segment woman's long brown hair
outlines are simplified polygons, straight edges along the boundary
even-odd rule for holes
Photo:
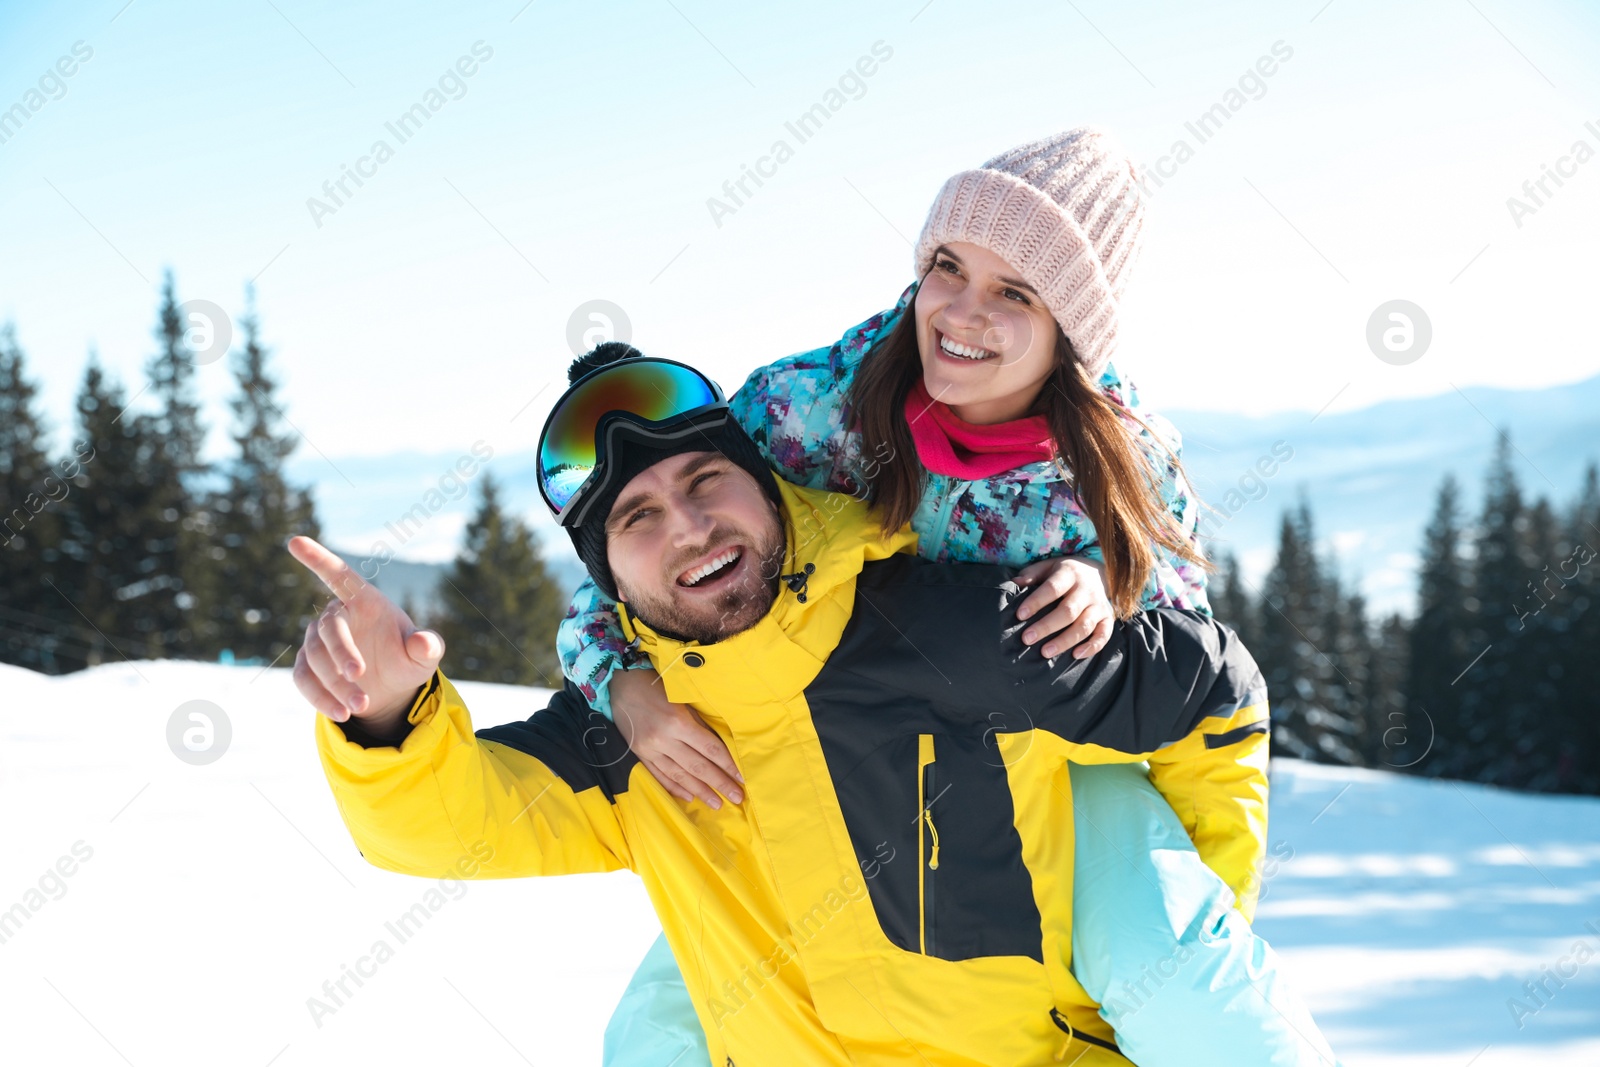
[[[1136,414],[1116,403],[1092,383],[1066,335],[1056,325],[1055,370],[1047,380],[1032,411],[1047,417],[1059,460],[1097,534],[1106,567],[1107,594],[1117,617],[1125,619],[1141,608],[1143,588],[1156,563],[1157,544],[1209,571],[1215,569],[1174,518],[1162,498],[1155,454],[1143,448],[1132,425],[1149,429]],[[862,434],[862,456],[883,457],[860,475],[866,495],[886,531],[898,530],[910,520],[926,487],[927,471],[919,460],[904,411],[907,392],[922,374],[914,302],[907,305],[891,333],[865,357],[847,395],[850,425]],[[1187,482],[1181,462],[1154,430],[1151,436]]]

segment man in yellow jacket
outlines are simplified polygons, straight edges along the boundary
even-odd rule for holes
[[[339,595],[308,632],[294,669],[297,686],[318,709],[317,747],[341,813],[368,862],[423,877],[470,869],[477,878],[632,870],[645,882],[718,1064],[1128,1064],[1072,969],[1073,816],[1066,762],[1192,762],[1199,776],[1268,726],[1264,684],[1254,661],[1229,629],[1198,613],[1161,609],[1120,624],[1096,657],[1047,661],[1022,643],[1010,607],[1021,593],[1005,566],[931,563],[914,556],[909,531],[885,535],[862,502],[778,482],[731,419],[714,384],[685,365],[643,358],[600,368],[578,381],[557,406],[541,440],[540,487],[589,569],[617,587],[625,627],[661,673],[670,700],[691,705],[726,744],[744,773],[745,803],[715,808],[675,799],[637,764],[617,729],[568,687],[527,721],[475,732],[461,695],[439,669],[443,645],[311,539],[291,539],[290,550]],[[1270,1062],[1334,1062],[1302,1007],[1289,1005],[1310,1053]]]

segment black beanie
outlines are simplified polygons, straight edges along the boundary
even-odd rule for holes
[[[677,442],[648,445],[631,439],[624,442],[622,454],[607,457],[613,472],[607,492],[588,506],[589,520],[581,525],[567,528],[577,554],[598,588],[614,601],[619,597],[607,556],[605,523],[620,492],[632,479],[658,462],[683,453],[716,450],[750,474],[774,504],[781,508],[781,498],[775,476],[754,442],[730,415],[723,426]],[[644,358],[644,353],[623,342],[608,342],[575,359],[569,369],[569,384],[602,367],[624,359]]]

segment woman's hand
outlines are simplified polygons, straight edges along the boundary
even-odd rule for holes
[[[616,670],[610,678],[609,689],[614,720],[633,752],[669,793],[682,800],[700,799],[713,809],[721,808],[721,794],[735,803],[742,802],[742,778],[726,746],[690,707],[667,700],[659,674],[652,668],[633,670]]]
[[[1115,616],[1104,587],[1104,564],[1094,560],[1073,557],[1045,560],[1031,564],[1019,571],[1016,581],[1032,590],[1017,608],[1018,621],[1034,620],[1023,633],[1023,641],[1030,646],[1051,637],[1041,650],[1045,658],[1055,658],[1072,648],[1074,658],[1088,658],[1104,648],[1110,637]],[[1041,615],[1053,604],[1055,608]]]

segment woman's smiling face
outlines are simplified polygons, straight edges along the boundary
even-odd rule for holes
[[[970,423],[989,424],[1013,420],[1028,414],[1055,365],[1057,323],[1035,291],[1001,257],[980,246],[965,242],[949,242],[936,249],[934,264],[920,285],[913,304],[925,386],[931,397],[950,406],[958,417]]]

